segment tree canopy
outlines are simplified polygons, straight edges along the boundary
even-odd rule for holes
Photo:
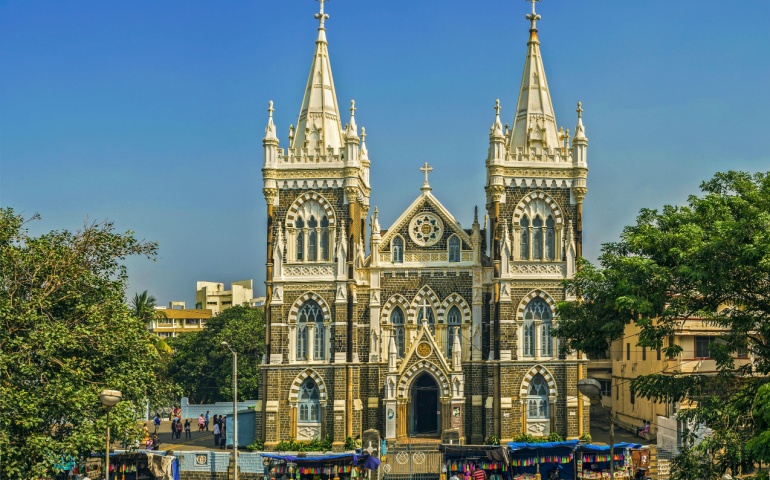
[[[665,206],[661,211],[646,209],[641,211],[635,224],[624,229],[618,242],[604,244],[597,268],[584,260],[574,278],[566,282],[566,291],[576,296],[577,301],[561,302],[557,309],[561,321],[554,333],[564,339],[562,346],[565,350],[579,350],[595,355],[605,352],[612,341],[622,338],[626,324],[634,322],[640,327],[639,345],[663,350],[668,355],[679,354],[680,347],[665,345],[664,341],[685,317],[699,317],[728,331],[709,350],[718,368],[718,375],[657,373],[636,378],[631,385],[636,394],[658,401],[675,402],[686,399],[698,402],[696,408],[679,415],[692,423],[706,423],[714,432],[700,448],[690,445],[674,464],[678,478],[696,478],[698,471],[720,476],[728,467],[747,466],[758,460],[770,462],[770,422],[759,398],[768,398],[767,375],[770,369],[770,173],[730,172],[718,174],[701,185],[702,195],[689,197],[685,206]],[[746,366],[736,367],[733,359],[737,351],[746,349],[754,360]],[[718,452],[714,457],[717,468],[704,464],[706,456],[698,453],[697,448]]]
[[[210,320],[202,331],[184,333],[175,338],[168,339],[175,352],[168,363],[168,375],[177,384],[192,403],[207,403],[232,400],[232,353],[220,343],[225,340],[238,355],[238,386],[239,400],[257,398],[259,373],[258,369],[264,352],[264,343],[265,329],[263,308],[255,308],[244,306],[234,306],[221,312]]]
[[[29,236],[26,223],[39,217],[25,219],[10,209],[0,209],[0,387],[0,450],[3,478],[14,479],[40,478],[51,474],[53,465],[66,456],[81,457],[92,451],[103,451],[107,417],[98,397],[102,389],[121,390],[124,399],[111,412],[110,421],[114,438],[135,438],[140,434],[135,418],[146,399],[153,400],[170,396],[171,387],[154,375],[159,357],[143,322],[130,313],[125,300],[127,273],[122,261],[130,255],[154,256],[157,245],[136,240],[130,231],[119,235],[111,222],[87,224],[77,232],[55,231],[36,237]]]

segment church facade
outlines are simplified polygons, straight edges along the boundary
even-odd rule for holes
[[[486,217],[464,229],[433,193],[429,183],[430,163],[423,162],[424,184],[410,206],[386,230],[381,227],[377,208],[370,208],[370,161],[364,128],[358,128],[353,101],[343,126],[331,69],[322,0],[316,45],[297,125],[288,128],[288,145],[281,149],[270,105],[264,145],[263,190],[267,208],[266,353],[260,372],[257,436],[270,448],[291,437],[301,440],[331,437],[337,446],[371,428],[392,442],[430,438],[456,438],[465,443],[481,444],[491,436],[505,441],[523,433],[544,437],[554,432],[573,439],[588,431],[588,403],[577,393],[577,381],[586,375],[586,360],[575,355],[560,356],[558,339],[552,336],[555,303],[566,298],[560,281],[573,275],[582,245],[582,203],[587,190],[587,144],[580,105],[574,135],[557,126],[540,53],[536,21],[540,18],[533,9],[521,86],[512,129],[501,123],[499,101],[490,129],[486,163]]]

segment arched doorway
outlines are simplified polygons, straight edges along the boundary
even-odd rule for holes
[[[411,436],[440,436],[440,402],[439,387],[434,377],[426,372],[422,372],[413,382],[410,393],[411,403]]]

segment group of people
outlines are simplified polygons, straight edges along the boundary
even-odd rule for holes
[[[213,422],[214,445],[220,447],[220,449],[226,449],[226,430],[225,417],[222,415],[214,415]]]
[[[181,409],[175,406],[172,410],[171,419],[171,439],[180,439],[183,431],[186,439],[192,438],[192,423],[190,419],[181,420]],[[214,445],[224,449],[226,448],[226,432],[225,419],[224,415],[213,415],[213,423]],[[208,410],[205,414],[201,414],[197,420],[198,428],[198,432],[208,432],[211,419]],[[160,417],[157,413],[153,422],[155,427],[155,431],[153,437],[156,438],[160,428],[161,421]],[[145,426],[145,428],[148,437],[150,435]]]

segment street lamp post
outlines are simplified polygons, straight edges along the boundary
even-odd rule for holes
[[[601,402],[602,399],[601,386],[597,380],[590,378],[578,380],[578,392],[589,398],[592,402],[597,401],[610,422],[610,480],[614,480],[614,422],[610,413]]]
[[[233,451],[234,461],[233,480],[238,480],[238,433],[237,410],[237,354],[229,345],[226,341],[222,341],[221,345],[225,346],[232,353],[233,359],[232,369],[233,383]]]
[[[106,444],[105,461],[105,480],[109,480],[109,463],[110,441],[110,427],[109,418],[110,410],[118,403],[122,400],[122,392],[115,390],[109,390],[105,389],[100,393],[99,398],[103,406],[105,406],[107,410]]]

